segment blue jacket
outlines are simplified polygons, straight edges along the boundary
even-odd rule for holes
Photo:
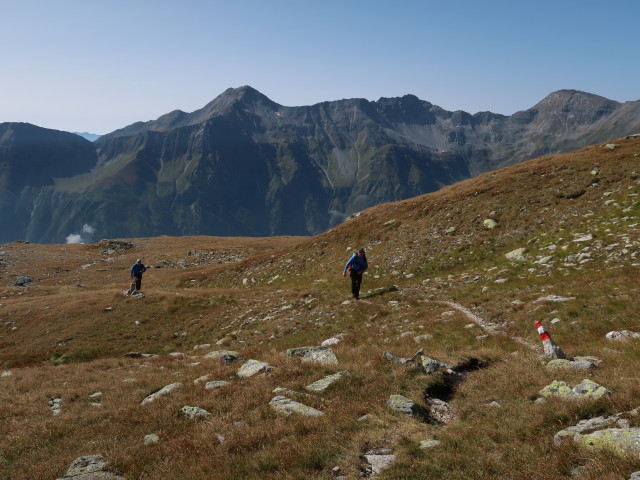
[[[144,264],[138,264],[137,262],[132,266],[131,271],[131,276],[136,277],[140,276],[140,278],[145,271],[146,271],[146,266],[145,268]]]
[[[366,271],[368,267],[368,262],[367,264],[366,256],[359,256],[355,252],[350,259],[349,259],[344,268],[343,273],[346,273],[347,269],[351,266],[351,271],[360,275]]]

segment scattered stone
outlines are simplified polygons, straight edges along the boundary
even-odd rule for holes
[[[376,418],[375,415],[371,414],[365,414],[357,419],[358,422],[362,422],[374,420]]]
[[[370,478],[374,478],[386,468],[396,461],[396,455],[372,454],[365,454],[364,457],[368,465],[368,469],[370,472]]]
[[[89,455],[76,458],[68,468],[64,476],[56,480],[124,480],[124,477],[111,472],[107,469],[108,463],[102,455]]]
[[[578,237],[573,240],[574,243],[580,243],[587,242],[593,240],[593,235],[591,234],[586,234],[588,235],[583,235]]]
[[[444,231],[445,234],[451,234],[455,233],[456,229],[455,227],[451,226],[447,228]]]
[[[250,359],[239,369],[236,375],[241,378],[247,378],[252,376],[258,373],[263,372],[263,373],[267,372],[270,367],[266,362],[257,361],[257,360]]]
[[[141,405],[144,405],[154,401],[163,396],[167,395],[172,391],[178,388],[182,385],[179,381],[166,386],[159,390],[147,396],[141,403]]]
[[[429,340],[433,338],[433,335],[429,334],[424,334],[416,336],[413,338],[416,343],[421,343],[427,340]]]
[[[420,364],[423,368],[426,374],[432,375],[442,371],[446,371],[451,370],[449,366],[441,362],[426,356],[420,356]]]
[[[172,352],[167,355],[173,359],[178,359],[176,360],[184,359],[188,358],[188,357],[185,353],[179,352]]]
[[[189,419],[207,418],[211,415],[209,412],[199,407],[188,406],[184,406],[179,410],[179,414]]]
[[[204,358],[211,359],[221,359],[225,356],[229,356],[238,357],[239,353],[235,351],[221,350],[215,350],[217,351],[212,351],[208,353],[204,356]]]
[[[621,331],[612,331],[606,334],[606,338],[610,340],[617,341],[627,341],[625,340],[640,338],[640,333],[627,330],[623,330]]]
[[[309,385],[305,386],[305,389],[315,392],[320,393],[324,392],[328,387],[345,376],[349,375],[349,371],[343,371],[338,373],[328,376],[316,381]]]
[[[420,443],[420,448],[424,449],[428,448],[432,448],[438,446],[441,442],[438,440],[432,439],[428,439],[430,440],[421,440]]]
[[[565,297],[554,295],[547,295],[549,296],[541,297],[535,301],[538,302],[547,301],[552,302],[567,302],[575,299],[575,297]]]
[[[329,347],[323,346],[309,346],[303,347],[292,348],[287,350],[287,358],[300,357],[303,362],[311,362],[318,363],[322,365],[335,365],[338,363],[338,359],[334,352]]]
[[[452,421],[454,416],[453,408],[446,402],[442,400],[434,398],[429,398],[427,407],[429,412],[429,417],[432,422],[438,425],[446,425]]]
[[[130,352],[125,354],[124,353],[124,357],[133,358],[151,358],[156,356],[158,356],[154,354],[135,352]]]
[[[208,390],[216,389],[220,388],[229,384],[229,382],[221,380],[216,380],[218,381],[210,381],[205,384],[205,389]]]
[[[193,348],[193,350],[196,350],[207,349],[211,347],[211,344],[203,344],[199,345],[195,345]]]
[[[425,412],[423,408],[410,399],[401,395],[391,395],[388,400],[387,404],[391,409],[399,412],[409,416],[420,417],[425,417]]]
[[[278,412],[286,415],[297,414],[307,416],[320,416],[325,414],[323,412],[283,396],[278,395],[271,399],[269,405]]]
[[[61,407],[62,399],[58,397],[57,397],[50,399],[48,403],[49,403],[51,410],[54,416],[56,416],[60,415],[61,411]]]
[[[598,366],[596,364],[590,361],[584,360],[577,360],[561,359],[557,358],[559,359],[554,359],[548,362],[546,368],[549,370],[587,370],[596,368]]]
[[[596,449],[606,449],[612,451],[618,455],[623,456],[631,454],[637,457],[640,453],[640,427],[633,428],[612,428],[601,430],[587,434],[578,433],[573,436],[575,442],[584,446]]]
[[[620,147],[620,145],[618,144],[608,143],[603,146],[603,148],[610,149],[615,149]]]
[[[586,379],[572,388],[564,382],[555,380],[549,385],[543,388],[539,393],[542,397],[549,397],[553,396],[568,399],[597,399],[602,397],[611,395],[612,392],[600,385],[588,379]]]
[[[511,251],[505,254],[505,258],[509,260],[511,260],[520,261],[525,260],[524,253],[526,252],[526,248],[522,247]]]
[[[13,373],[13,372],[9,370],[5,370],[0,373],[0,377],[8,377],[14,374]]]
[[[211,377],[212,376],[208,374],[200,377],[199,377],[193,381],[193,384],[196,385],[200,384],[200,383],[208,381]]]
[[[498,224],[499,223],[492,219],[485,219],[483,222],[483,226],[488,229],[492,229],[496,228]]]
[[[143,444],[147,446],[152,445],[159,443],[160,439],[158,435],[156,434],[147,434],[149,435],[145,435],[143,440]]]
[[[630,480],[640,480],[640,471],[639,471],[632,473],[632,474],[629,479]]]
[[[341,341],[341,339],[337,337],[333,337],[323,341],[321,344],[321,346],[326,347],[337,344]]]
[[[35,283],[29,276],[25,275],[17,275],[16,278],[15,282],[10,283],[10,285],[15,286],[29,286],[34,284]]]

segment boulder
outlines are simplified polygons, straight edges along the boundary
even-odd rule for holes
[[[574,399],[578,400],[587,399],[597,399],[606,396],[611,395],[611,392],[604,387],[590,380],[586,379],[572,388],[564,382],[555,380],[549,385],[543,388],[539,393],[542,397],[549,397],[553,396],[568,399]]]
[[[108,463],[102,455],[89,455],[76,458],[68,468],[64,476],[56,480],[124,480],[124,477],[111,472],[107,469]]]
[[[592,431],[615,425],[626,428],[629,422],[618,415],[612,415],[607,417],[601,416],[586,420],[582,420],[575,425],[562,430],[554,435],[554,444],[559,445],[568,439],[573,439],[576,434],[581,434]]]
[[[302,347],[292,348],[287,350],[287,357],[291,358],[298,357],[304,362],[317,363],[324,365],[335,365],[339,362],[337,357],[330,347],[323,346],[308,346],[306,347]]]
[[[621,456],[632,455],[636,457],[640,457],[640,427],[634,428],[612,428],[601,430],[587,434],[576,433],[574,437],[575,442],[584,446],[596,449],[605,449],[613,452]]]
[[[297,414],[307,416],[320,416],[325,414],[323,412],[283,396],[279,395],[273,398],[269,403],[270,406],[279,413],[286,415]]]
[[[239,369],[236,375],[241,378],[247,378],[261,372],[266,372],[271,367],[265,362],[258,361],[256,360],[250,359]]]
[[[154,401],[163,396],[165,396],[182,385],[179,381],[166,386],[159,390],[149,395],[144,399],[142,400],[141,405],[144,405]]]
[[[226,364],[239,360],[239,353],[235,351],[221,350],[215,350],[217,351],[212,351],[206,354],[204,358],[217,360],[221,360]]]

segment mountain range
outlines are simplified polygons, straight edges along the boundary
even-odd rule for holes
[[[86,231],[86,241],[104,238],[200,234],[234,236],[304,235],[320,233],[358,211],[380,203],[409,198],[479,174],[545,154],[565,152],[640,131],[640,101],[621,103],[581,91],[561,90],[551,94],[529,109],[508,116],[486,112],[471,114],[461,111],[450,112],[412,95],[377,100],[349,99],[291,108],[277,104],[252,87],[230,88],[202,108],[190,113],[176,110],[149,122],[138,122],[102,136],[93,143],[74,135],[16,123],[0,124],[0,215],[3,225],[0,242],[23,239],[33,242],[60,243],[73,234]],[[24,174],[36,170],[35,176]]]

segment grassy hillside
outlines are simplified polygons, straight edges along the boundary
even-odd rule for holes
[[[621,479],[640,469],[640,456],[586,449],[571,442],[555,445],[553,435],[583,419],[629,411],[640,406],[639,339],[616,343],[604,337],[610,330],[640,331],[637,295],[640,267],[640,139],[619,139],[613,148],[601,145],[565,155],[547,156],[448,187],[435,193],[369,209],[320,236],[257,239],[200,237],[131,239],[87,245],[39,245],[15,243],[0,245],[0,421],[4,434],[0,439],[0,477],[15,479],[58,479],[77,456],[103,454],[111,469],[130,479],[299,479],[372,476],[368,455],[395,456],[395,462],[376,477],[382,479],[467,478]],[[599,367],[585,371],[546,369],[535,321],[541,321],[568,356],[597,356]],[[536,402],[540,390],[556,379],[574,385],[588,378],[613,392],[600,400]],[[358,245],[366,249],[370,267],[364,278],[362,301],[350,301],[350,284],[341,274],[345,262]],[[338,365],[324,365],[287,357],[288,348],[317,345],[334,336]],[[446,374],[435,374],[388,358],[410,358],[418,349],[454,370],[455,385]],[[268,403],[279,394],[325,412],[317,417],[278,414]],[[143,279],[144,299],[122,295],[129,285],[128,269],[138,257],[150,267]],[[386,403],[392,394],[409,397],[423,410],[413,418],[391,410]],[[236,374],[248,358],[269,363],[268,373],[240,379]],[[312,393],[304,387],[328,375],[349,371],[323,393]],[[184,406],[200,407],[212,414],[204,420],[185,419],[178,412]],[[206,354],[218,350],[233,351],[244,360],[227,364]],[[141,406],[147,396],[176,381],[182,384],[166,396]],[[445,417],[426,412],[436,398],[447,403]],[[33,285],[14,286],[18,274],[31,277]],[[206,381],[229,381],[221,388],[205,389]],[[144,435],[158,434],[158,444],[144,445]],[[640,418],[626,414],[629,427],[640,427]],[[521,257],[511,260],[505,254],[524,247]],[[420,448],[424,440],[439,440],[438,446]],[[151,357],[131,358],[129,352],[155,354]],[[277,386],[291,391],[272,393]]]

